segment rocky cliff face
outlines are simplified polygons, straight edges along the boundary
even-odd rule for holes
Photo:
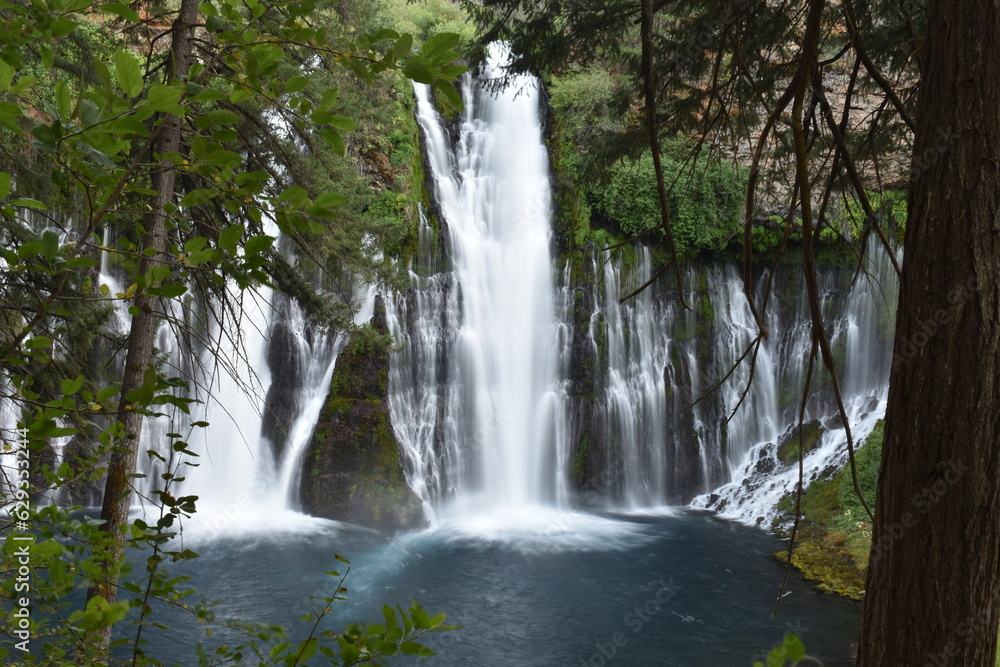
[[[305,455],[300,489],[302,509],[309,514],[383,529],[394,529],[418,526],[425,523],[420,501],[407,485],[399,454],[399,447],[391,426],[387,397],[390,344],[383,297],[377,296],[373,321],[356,332],[337,359],[329,396]]]

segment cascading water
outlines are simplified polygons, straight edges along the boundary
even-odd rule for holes
[[[637,245],[630,260],[594,252],[588,283],[566,266],[557,271],[551,249],[549,171],[535,80],[524,76],[497,93],[481,82],[497,75],[506,51],[496,46],[478,81],[465,79],[466,113],[452,142],[426,88],[417,87],[418,111],[439,204],[437,227],[421,216],[418,253],[411,268],[412,290],[388,300],[387,314],[397,342],[389,377],[392,420],[409,481],[431,516],[487,514],[509,508],[567,508],[579,500],[605,507],[632,508],[693,503],[748,522],[764,520],[797,480],[775,455],[776,446],[793,428],[810,345],[809,320],[803,288],[791,270],[779,271],[768,316],[769,337],[759,344],[752,366],[745,360],[716,391],[703,398],[758,336],[737,266],[722,262],[686,267],[683,280],[685,311],[670,280],[661,281],[626,303],[618,302],[655,269],[648,249]],[[212,424],[193,441],[202,455],[178,491],[199,495],[202,513],[239,513],[250,526],[266,515],[294,508],[301,460],[323,404],[343,338],[313,330],[294,304],[263,289],[244,293],[239,321],[202,327],[201,336],[219,345],[184,342],[165,324],[158,333],[157,351],[174,374],[191,377],[195,395],[208,400],[190,419]],[[821,298],[842,373],[842,384],[856,438],[861,439],[882,412],[888,373],[896,282],[886,254],[872,243],[870,274],[847,289],[840,267],[821,270]],[[815,377],[805,419],[820,421],[825,433],[807,458],[807,478],[812,479],[844,461],[843,436],[826,386]],[[169,454],[167,432],[185,432],[177,413],[147,421],[141,447]],[[140,497],[152,493],[165,467],[142,456],[146,479],[136,481]],[[114,271],[102,260],[100,282],[119,292]],[[120,307],[111,328],[124,332],[129,320]],[[373,304],[373,287],[355,296]],[[216,364],[210,348],[219,346],[222,365]]]
[[[437,504],[454,497],[457,512],[536,505],[565,505],[563,469],[565,457],[558,439],[562,419],[558,367],[559,332],[555,312],[550,243],[549,165],[543,139],[535,80],[523,76],[506,89],[491,94],[480,81],[497,75],[506,53],[496,46],[478,81],[467,80],[464,93],[466,110],[456,148],[452,151],[426,88],[417,88],[419,122],[424,132],[454,270],[427,278],[415,276],[409,332],[399,324],[408,314],[390,314],[405,349],[394,360],[392,399],[395,429],[407,456],[412,485],[428,500]]]
[[[201,432],[194,449],[201,453],[197,467],[187,473],[180,492],[199,495],[199,513],[194,520],[226,532],[296,526],[313,526],[315,522],[297,513],[301,458],[311,438],[329,388],[337,356],[346,341],[344,335],[315,328],[293,300],[277,298],[269,289],[260,288],[242,293],[243,306],[237,326],[217,327],[212,352],[205,352],[204,368],[216,369],[200,381],[209,397],[198,417],[211,424]],[[353,298],[361,306],[354,319],[358,324],[371,318],[375,292],[372,286],[359,286]],[[217,367],[213,362],[216,357],[225,361]],[[278,383],[277,392],[268,392]]]
[[[800,293],[782,308],[774,308],[768,321],[772,339],[762,344],[749,394],[756,394],[762,385],[771,388],[755,396],[758,406],[747,411],[739,424],[740,413],[729,423],[730,463],[730,482],[709,494],[694,499],[693,506],[716,509],[724,516],[753,524],[770,525],[781,497],[793,493],[799,480],[798,465],[786,466],[776,458],[777,440],[797,437],[798,412],[811,342],[808,308],[803,285]],[[844,402],[855,445],[859,445],[883,415],[887,393],[898,282],[889,256],[873,236],[867,244],[865,269],[848,289],[842,288],[844,270],[825,270],[820,277],[820,297],[837,363]],[[803,457],[805,485],[843,465],[847,458],[846,434],[821,360],[815,361],[804,422],[817,421],[820,426],[818,443]],[[746,387],[745,376],[726,390],[724,402],[731,411],[739,399],[736,393]],[[762,408],[766,417],[757,423],[769,424],[767,431],[753,430],[753,420]],[[728,279],[733,295],[740,278],[733,273]]]
[[[550,252],[548,174],[533,83],[523,78],[493,96],[471,77],[465,83],[466,116],[461,120],[454,147],[426,89],[417,88],[419,122],[424,133],[441,216],[439,231],[421,217],[419,251],[411,270],[412,289],[389,303],[389,320],[398,344],[390,375],[390,405],[409,480],[433,519],[442,512],[472,514],[525,505],[567,506],[577,502],[606,507],[635,508],[692,503],[750,522],[771,516],[779,498],[790,490],[790,473],[774,453],[794,426],[811,343],[810,320],[799,268],[780,266],[767,312],[769,336],[757,343],[758,327],[745,296],[741,270],[733,263],[709,262],[685,267],[683,307],[671,280],[662,280],[629,301],[619,302],[654,270],[648,249],[636,245],[631,256],[597,254],[579,284],[568,263],[557,279]],[[872,277],[847,288],[846,267],[824,266],[820,276],[821,301],[839,356],[845,397],[859,440],[881,414],[887,380],[895,279],[883,249],[871,243]],[[828,387],[817,365],[805,420],[819,420],[826,434],[807,460],[813,478],[843,461],[842,435]],[[505,53],[497,46],[480,78],[493,77]],[[761,301],[768,273],[757,272],[755,288]]]

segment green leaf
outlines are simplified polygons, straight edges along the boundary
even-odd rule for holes
[[[409,54],[413,43],[413,38],[411,34],[407,33],[401,36],[396,42],[393,48],[392,54],[394,59],[398,60]]]
[[[787,657],[794,663],[805,659],[805,648],[803,643],[800,638],[793,634],[786,634],[783,640],[783,645],[785,649]]]
[[[249,99],[253,95],[252,91],[239,85],[230,94],[230,100],[234,105]]]
[[[66,396],[70,396],[77,393],[82,387],[84,380],[83,376],[81,375],[74,379],[64,379],[61,384],[62,393]]]
[[[48,70],[52,69],[54,64],[54,55],[51,49],[47,45],[43,44],[39,46],[39,52],[41,57],[43,69]]]
[[[297,659],[300,663],[303,663],[314,656],[319,646],[317,638],[311,637],[300,644],[297,653]]]
[[[425,41],[421,49],[421,54],[429,58],[445,52],[449,50],[460,42],[460,36],[456,33],[443,32],[433,35]]]
[[[245,230],[242,224],[237,223],[228,227],[219,234],[218,241],[218,247],[221,249],[231,253],[235,252],[238,243],[242,238]]]
[[[244,253],[248,256],[258,255],[269,249],[275,241],[274,237],[263,235],[250,237],[244,245]]]
[[[143,82],[141,72],[138,63],[129,51],[125,50],[120,50],[115,54],[116,72],[119,84],[125,93],[131,98],[135,98],[142,92],[143,86]]]
[[[308,194],[306,190],[299,186],[290,186],[283,191],[277,198],[277,202],[288,202],[296,207],[302,207],[308,202]]]
[[[6,172],[0,172],[0,199],[7,197],[11,190],[11,177],[10,173]]]
[[[218,195],[218,190],[212,189],[198,189],[187,193],[179,202],[180,206],[189,208],[198,206],[212,199]]]
[[[422,60],[416,56],[406,59],[402,70],[405,75],[414,81],[419,83],[430,84],[434,82],[434,77]]]
[[[207,245],[207,238],[203,236],[199,237],[194,237],[186,241],[184,245],[183,252],[188,253],[199,251]]]
[[[440,91],[448,99],[451,104],[461,111],[464,111],[464,101],[453,84],[442,81],[435,81],[434,88]]]
[[[102,84],[110,94],[112,87],[112,81],[110,71],[107,65],[103,62],[99,60],[94,60],[92,64],[101,81]]]
[[[327,144],[333,150],[339,155],[343,157],[346,153],[346,146],[342,136],[335,130],[331,128],[324,128],[317,131],[321,138],[323,138]]]
[[[134,23],[140,23],[141,21],[139,16],[135,11],[123,4],[117,2],[105,3],[100,9],[104,13],[116,15]]]
[[[239,154],[229,150],[223,149],[217,149],[209,153],[204,159],[204,163],[226,168],[237,168],[242,163],[243,159]]]
[[[224,129],[215,130],[211,135],[212,140],[218,142],[222,142],[237,141],[239,137],[236,131],[228,128]]]
[[[15,71],[14,67],[1,60],[0,61],[0,91],[6,91],[10,87]]]
[[[206,88],[192,97],[192,101],[200,103],[215,101],[226,99],[230,96],[227,94],[217,89],[210,88]]]
[[[10,201],[10,205],[31,208],[41,210],[45,210],[46,206],[41,202],[37,200],[29,198],[21,198]]]
[[[60,118],[68,120],[72,113],[72,102],[71,93],[68,85],[63,80],[59,80],[56,84],[54,88],[56,103]]]
[[[120,387],[113,387],[107,387],[99,391],[96,398],[96,402],[102,402],[107,400],[117,395],[120,391]]]
[[[285,83],[284,90],[285,94],[291,94],[299,91],[303,89],[308,85],[310,78],[305,76],[297,76],[289,79]]]
[[[26,349],[42,349],[47,348],[52,345],[52,340],[49,338],[41,336],[35,336],[25,341],[24,345]]]
[[[385,28],[377,31],[366,36],[369,43],[373,45],[383,40],[390,39],[395,40],[400,37],[396,31]]]
[[[405,641],[400,644],[400,650],[404,653],[411,655],[414,655],[422,657],[432,657],[436,655],[434,651],[422,645],[412,641]]]
[[[325,91],[322,96],[319,105],[320,108],[329,109],[336,102],[339,92],[338,88],[334,87]]]
[[[182,94],[180,90],[171,86],[161,84],[157,84],[150,87],[147,97],[146,106],[149,110],[171,113],[178,115],[183,115],[183,110],[178,104]]]
[[[348,117],[337,115],[332,115],[326,121],[326,123],[340,130],[347,131],[353,131],[356,126],[355,121]]]
[[[65,16],[60,16],[51,22],[49,29],[53,38],[59,38],[67,36],[74,31],[77,26],[76,22]]]
[[[196,126],[200,129],[206,129],[218,125],[229,125],[237,123],[239,119],[238,115],[234,112],[229,110],[221,109],[204,114],[196,120]]]
[[[390,605],[386,604],[383,607],[383,613],[386,623],[385,625],[386,629],[395,629],[397,626],[396,612]]]
[[[314,205],[326,208],[340,205],[346,202],[346,197],[340,193],[332,192],[324,192],[317,197],[314,202]]]
[[[419,630],[424,629],[429,629],[431,626],[431,621],[429,616],[425,610],[417,603],[413,602],[410,611],[414,628]]]

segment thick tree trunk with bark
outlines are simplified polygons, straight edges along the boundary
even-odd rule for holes
[[[111,457],[107,473],[101,516],[106,531],[113,537],[113,548],[103,556],[109,564],[114,563],[124,551],[121,539],[127,522],[132,493],[132,475],[135,471],[144,415],[129,406],[128,393],[143,385],[145,372],[153,360],[154,341],[159,319],[157,312],[159,297],[141,294],[133,301],[139,312],[131,321],[119,409],[124,435]],[[152,176],[152,188],[156,193],[149,202],[150,210],[144,221],[145,232],[141,244],[143,249],[154,251],[143,257],[139,269],[141,275],[163,261],[167,246],[167,234],[165,205],[173,202],[175,194],[175,173],[172,161],[159,157],[180,150],[182,119],[170,114],[160,121],[159,138],[154,147],[154,156],[161,161]],[[198,0],[183,0],[171,33],[172,81],[187,75],[192,60],[192,39],[198,18]],[[100,595],[110,603],[116,600],[118,584],[115,568],[109,567],[106,579],[88,590],[88,599]],[[109,639],[107,635],[96,640],[106,650]]]
[[[995,0],[931,0],[928,12],[909,204],[909,218],[881,470],[858,663],[864,667],[930,666],[993,667],[1000,610],[1000,48],[1000,4]]]

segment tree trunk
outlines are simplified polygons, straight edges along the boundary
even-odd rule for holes
[[[158,297],[140,293],[133,303],[140,311],[132,318],[127,345],[127,353],[119,409],[123,426],[123,439],[112,453],[108,467],[101,516],[103,527],[112,537],[111,548],[101,556],[106,560],[106,578],[88,590],[87,600],[100,595],[110,603],[116,600],[118,584],[116,563],[123,553],[122,536],[127,523],[132,493],[132,475],[135,471],[144,415],[129,406],[128,393],[142,386],[146,370],[152,362],[156,329],[158,325]],[[138,272],[143,275],[162,261],[167,248],[167,216],[163,206],[173,202],[175,194],[175,171],[171,160],[161,159],[152,176],[152,188],[156,193],[149,202],[150,210],[144,221],[145,232],[141,244],[143,249],[154,251],[142,258]],[[198,18],[198,0],[182,0],[179,13],[172,27],[170,81],[187,75],[192,59],[192,39]],[[163,125],[154,149],[155,158],[179,150],[182,122],[179,116],[167,115],[160,120]],[[103,637],[93,638],[101,654],[106,654],[111,629]]]
[[[996,1],[930,0],[909,197],[909,217],[877,505],[858,660],[861,666],[993,666],[1000,609],[1000,324],[1000,49],[1000,4]]]

